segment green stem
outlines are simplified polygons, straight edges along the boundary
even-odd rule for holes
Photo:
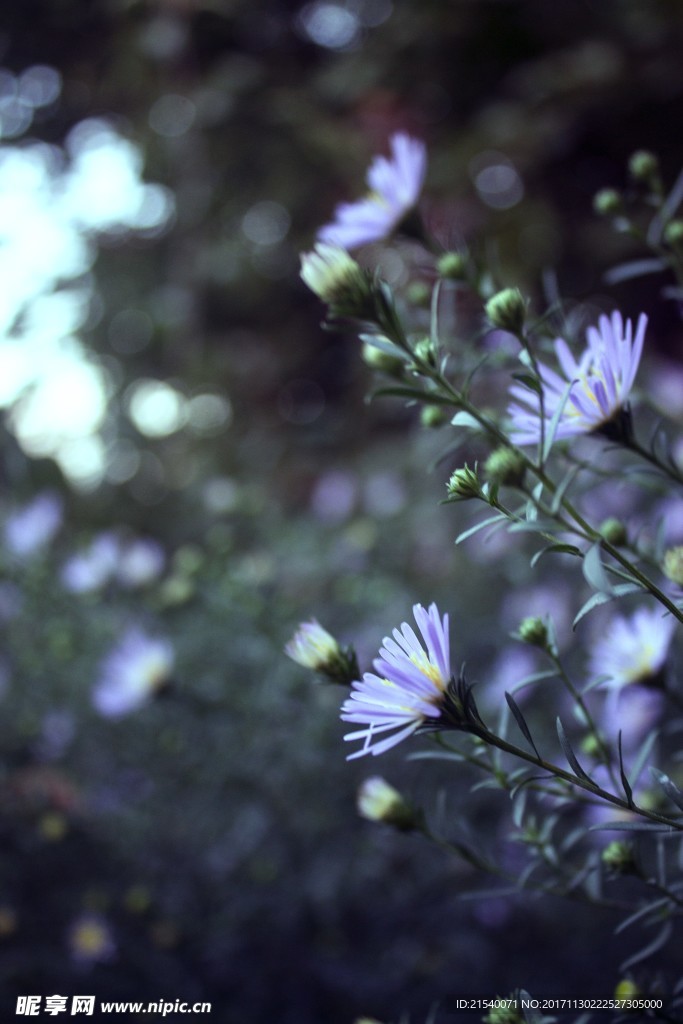
[[[666,826],[671,830],[683,832],[683,822],[636,805],[603,789],[591,780],[577,776],[535,754],[518,747],[481,726],[472,731],[491,746],[526,761],[567,782],[573,786],[578,787],[623,810],[641,816],[652,822]]]

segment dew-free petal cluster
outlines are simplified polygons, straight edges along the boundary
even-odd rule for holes
[[[417,203],[424,181],[427,163],[425,144],[403,133],[396,133],[390,139],[391,157],[376,156],[368,171],[366,179],[371,191],[369,195],[352,203],[342,203],[335,209],[335,220],[321,228],[318,233],[319,240],[348,249],[386,238]]]
[[[93,692],[93,705],[103,716],[115,718],[121,717],[143,706],[170,678],[174,662],[174,651],[171,642],[164,638],[151,636],[138,627],[131,627],[122,636],[103,660],[98,680]]]
[[[393,631],[393,637],[386,637],[373,666],[376,671],[365,673],[362,680],[354,681],[351,695],[342,706],[341,720],[364,725],[362,729],[347,733],[345,740],[363,739],[362,749],[348,756],[354,758],[369,753],[380,754],[410,735],[426,723],[436,721],[442,714],[443,704],[451,677],[448,614],[441,617],[436,605],[432,603],[427,611],[418,603],[413,608],[414,617],[421,634],[422,641],[408,622]]]
[[[304,667],[314,670],[319,670],[323,668],[340,655],[340,648],[335,638],[314,619],[300,625],[295,635],[285,646],[285,653],[293,660]]]
[[[608,686],[619,687],[634,683],[643,683],[658,675],[664,666],[675,629],[675,621],[671,616],[662,614],[660,610],[641,607],[628,617],[618,616],[612,619],[592,649],[589,664],[590,671],[594,678],[609,676]]]
[[[616,311],[609,317],[604,315],[599,318],[598,325],[589,327],[586,335],[587,347],[577,361],[564,338],[557,338],[554,347],[561,374],[541,362],[539,369],[543,394],[543,415],[546,434],[557,410],[564,401],[555,437],[560,440],[594,432],[609,423],[625,406],[633,385],[642,353],[647,321],[645,314],[640,314],[635,331],[631,320],[624,320],[620,312]],[[510,421],[510,439],[517,445],[538,444],[541,434],[541,402],[538,394],[516,384],[510,388],[511,403],[508,410]]]

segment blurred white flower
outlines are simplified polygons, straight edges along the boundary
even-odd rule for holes
[[[605,676],[610,677],[606,685],[617,688],[636,683],[646,683],[658,676],[665,663],[675,628],[675,619],[663,615],[660,610],[642,607],[629,617],[616,617],[612,620],[594,645],[590,654],[589,669],[593,677]]]

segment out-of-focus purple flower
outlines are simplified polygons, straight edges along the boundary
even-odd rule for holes
[[[114,533],[107,531],[95,536],[87,548],[73,555],[67,560],[62,568],[60,576],[62,583],[66,589],[73,593],[89,593],[100,589],[110,581],[117,568],[120,553],[118,539]]]
[[[130,627],[105,658],[102,664],[98,681],[93,692],[93,705],[103,716],[115,718],[121,717],[141,707],[169,681],[174,663],[174,652],[172,644],[166,639],[150,636],[137,627]]]
[[[642,353],[647,317],[641,313],[634,336],[632,321],[624,321],[619,311],[614,311],[610,317],[600,316],[597,328],[592,326],[587,329],[587,347],[578,362],[573,356],[566,341],[559,337],[555,342],[555,351],[563,376],[543,364],[539,366],[543,395],[544,429],[547,435],[553,417],[565,399],[568,383],[573,383],[561,414],[555,437],[560,440],[594,432],[604,427],[624,408],[633,385]],[[516,384],[509,389],[513,400],[508,410],[511,423],[510,438],[516,445],[538,444],[541,433],[541,401],[537,393]]]
[[[107,922],[101,915],[89,912],[85,912],[73,921],[68,932],[68,943],[73,959],[83,966],[111,960],[117,950],[111,929]]]
[[[511,644],[502,650],[486,675],[486,685],[480,689],[488,706],[492,708],[500,708],[505,706],[505,693],[513,691],[518,684],[538,670],[538,661],[536,652],[528,647],[518,644]],[[520,704],[534,692],[532,687],[516,690],[514,694],[516,702]]]
[[[4,539],[7,549],[14,555],[20,558],[28,558],[44,549],[57,533],[63,523],[63,499],[57,494],[49,490],[38,495],[25,506],[8,516],[4,529]]]
[[[661,721],[666,706],[666,696],[662,691],[639,686],[616,689],[608,694],[603,713],[599,720],[600,729],[616,748],[621,732],[622,749],[626,757],[634,754],[646,738]]]
[[[347,518],[352,512],[357,498],[358,484],[356,477],[350,472],[339,469],[331,469],[324,473],[317,479],[311,495],[311,505],[313,513],[322,520],[330,522],[340,522]]]
[[[675,628],[675,619],[655,608],[640,607],[629,617],[614,617],[592,648],[589,663],[589,670],[594,677],[608,676],[607,686],[617,688],[636,683],[646,683],[656,678],[664,667]]]
[[[376,673],[366,672],[362,681],[352,682],[353,691],[342,707],[341,720],[362,724],[365,728],[346,734],[345,740],[364,739],[362,749],[348,756],[350,760],[368,753],[377,755],[392,747],[427,723],[434,723],[441,715],[451,677],[448,625],[448,615],[440,616],[436,605],[432,603],[427,611],[419,603],[413,606],[414,617],[422,635],[422,643],[410,625],[404,622],[400,630],[394,629],[393,638],[385,637],[377,659],[373,663]],[[391,731],[387,738],[376,740],[376,736]]]
[[[162,545],[158,542],[150,538],[134,538],[122,544],[116,572],[118,581],[125,587],[133,588],[146,586],[158,579],[164,570],[165,562],[165,554]]]
[[[371,191],[369,195],[353,203],[342,203],[335,209],[335,221],[319,229],[318,239],[345,249],[350,249],[385,238],[393,231],[417,203],[425,178],[427,162],[425,144],[403,133],[396,133],[390,139],[391,157],[376,156],[369,168],[366,179]]]
[[[143,538],[122,539],[113,531],[105,531],[94,538],[88,547],[69,558],[62,568],[61,579],[66,589],[73,593],[87,593],[96,591],[114,580],[122,586],[132,589],[147,585],[159,578],[165,566],[165,555],[162,546],[155,540]]]

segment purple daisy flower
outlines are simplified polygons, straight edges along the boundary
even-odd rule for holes
[[[397,744],[423,726],[441,717],[451,676],[448,625],[449,619],[447,613],[441,619],[436,605],[432,603],[427,611],[418,603],[413,608],[413,613],[423,639],[422,643],[408,622],[393,631],[393,639],[386,637],[374,663],[375,673],[365,672],[362,681],[354,681],[352,693],[342,706],[341,720],[362,724],[365,728],[346,734],[345,740],[364,739],[362,750],[349,755],[349,760],[370,753],[377,755]],[[391,736],[375,741],[376,735],[391,731]]]
[[[28,558],[39,553],[47,546],[59,530],[63,521],[63,500],[57,493],[46,491],[38,495],[27,505],[8,516],[4,526],[4,538],[6,546],[11,553],[20,558]]]
[[[391,158],[379,156],[374,159],[368,171],[366,179],[371,191],[369,195],[353,203],[342,203],[335,209],[335,221],[325,226],[318,231],[318,240],[348,249],[386,238],[417,203],[424,181],[426,170],[426,147],[421,141],[414,139],[403,133],[397,133],[390,138]]]
[[[628,618],[620,616],[613,618],[591,650],[589,669],[593,676],[610,676],[609,687],[618,688],[634,683],[645,684],[656,678],[664,667],[675,629],[675,620],[670,616],[664,616],[660,610],[640,607]]]
[[[150,636],[137,627],[130,627],[105,658],[102,665],[99,679],[93,693],[93,705],[104,717],[119,718],[141,707],[169,681],[174,663],[174,650],[169,640]]]
[[[568,383],[573,383],[561,414],[555,437],[560,440],[594,432],[609,423],[625,405],[632,387],[641,357],[647,321],[645,314],[640,315],[634,335],[632,322],[616,311],[609,317],[604,315],[599,318],[598,327],[590,326],[587,331],[587,348],[577,362],[566,341],[559,337],[555,342],[555,351],[563,376],[543,364],[539,366],[543,395],[543,405],[546,433],[554,416],[566,396]],[[517,445],[537,444],[541,434],[541,409],[539,396],[519,385],[514,385],[509,389],[513,401],[508,410],[511,421],[510,440]]]

